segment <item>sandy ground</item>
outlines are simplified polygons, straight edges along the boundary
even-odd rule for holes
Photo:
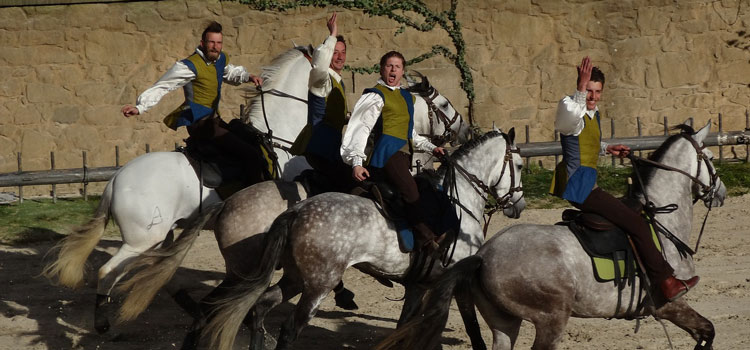
[[[0,246],[0,349],[178,349],[191,320],[171,299],[166,292],[160,293],[150,308],[134,322],[114,326],[108,334],[100,335],[93,331],[93,305],[95,297],[95,272],[90,268],[87,286],[77,291],[52,286],[39,275],[48,244],[27,246]],[[724,207],[713,210],[697,256],[697,266],[701,281],[700,285],[684,297],[701,313],[712,321],[716,328],[715,349],[750,349],[750,195],[728,199]],[[393,330],[400,310],[401,302],[387,300],[401,297],[403,291],[399,286],[390,290],[358,271],[349,270],[344,278],[346,285],[355,292],[360,309],[352,312],[335,308],[332,298],[326,299],[315,319],[303,332],[295,349],[368,349]],[[635,333],[636,321],[592,319],[570,319],[561,349],[669,349],[668,341],[662,326],[652,318],[641,322],[639,333]],[[223,263],[212,234],[204,231],[170,286],[189,285],[191,296],[198,298],[207,293],[223,275]],[[470,349],[458,312],[454,307],[442,339],[443,349]],[[496,217],[489,232],[495,232],[504,226],[519,222],[553,223],[558,219],[561,209],[549,210],[526,210],[519,221]],[[113,254],[119,244],[114,240],[104,240],[89,260],[91,266],[97,268]],[[692,349],[695,343],[688,335],[669,323],[666,329],[676,349]],[[270,332],[277,334],[281,320],[293,304],[284,304],[276,310],[266,324]],[[517,348],[529,349],[533,339],[533,327],[524,322]],[[705,209],[701,204],[695,212],[693,241],[700,226]],[[247,331],[243,328],[236,344],[235,349],[245,349],[249,338]],[[481,320],[485,341],[491,344],[491,337],[488,329]]]

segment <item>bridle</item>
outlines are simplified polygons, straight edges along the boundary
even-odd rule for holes
[[[435,100],[440,95],[434,87],[432,87],[425,93],[418,93],[424,99],[428,106],[429,110],[428,117],[430,124],[430,135],[422,135],[430,137],[432,143],[438,146],[443,146],[445,143],[457,141],[458,133],[452,130],[451,127],[457,120],[459,122],[459,126],[458,130],[460,130],[460,126],[463,122],[461,115],[454,107],[453,110],[453,115],[449,117],[436,105]],[[434,118],[445,125],[445,129],[442,135],[436,136],[434,134]]]
[[[677,209],[677,204],[671,204],[661,207],[656,207],[654,203],[650,201],[643,185],[643,182],[637,169],[637,163],[645,163],[664,170],[676,172],[685,176],[700,188],[700,192],[693,200],[694,205],[699,199],[708,204],[708,209],[704,218],[699,235],[697,240],[695,249],[691,249],[683,242],[655,220],[653,220],[659,230],[676,245],[679,251],[686,251],[692,256],[697,252],[700,241],[702,237],[707,219],[712,207],[713,201],[718,190],[718,175],[712,165],[709,157],[705,155],[704,151],[705,147],[700,146],[688,133],[682,131],[679,135],[689,141],[697,154],[698,167],[696,175],[694,176],[681,169],[666,165],[649,159],[636,156],[632,153],[628,156],[633,166],[644,196],[645,204],[644,208],[653,219],[654,214],[661,213],[669,213]],[[709,178],[709,185],[700,180],[701,172],[701,167],[705,163]]]
[[[475,175],[470,173],[462,166],[448,157],[444,159],[450,166],[445,182],[447,184],[446,189],[453,203],[461,208],[477,221],[480,222],[477,215],[460,203],[457,190],[455,187],[455,172],[461,174],[469,183],[477,194],[487,203],[490,195],[497,193],[497,187],[500,183],[507,167],[509,172],[511,186],[506,194],[496,199],[495,203],[487,213],[482,216],[487,215],[483,229],[485,236],[492,215],[499,210],[503,210],[512,207],[523,198],[522,194],[515,202],[512,199],[515,193],[523,191],[521,185],[513,187],[517,176],[513,162],[513,153],[520,154],[520,150],[512,145],[506,134],[502,134],[506,142],[506,148],[500,175],[495,183],[489,186]]]

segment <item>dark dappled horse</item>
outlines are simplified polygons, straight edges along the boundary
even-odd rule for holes
[[[268,232],[257,255],[246,255],[247,263],[256,268],[237,282],[229,285],[214,297],[215,309],[204,332],[212,339],[211,349],[231,349],[237,330],[248,312],[252,308],[253,349],[262,349],[264,336],[263,319],[268,311],[282,302],[303,293],[295,310],[283,327],[277,349],[287,348],[316,312],[321,302],[341,279],[345,270],[350,266],[377,277],[403,282],[410,263],[410,255],[401,252],[394,224],[385,218],[376,204],[369,199],[340,193],[324,193],[296,204],[276,219]],[[522,161],[513,144],[513,130],[507,135],[495,131],[464,145],[452,155],[453,163],[465,171],[465,176],[456,175],[455,190],[460,203],[455,210],[462,217],[452,262],[475,253],[484,240],[481,219],[487,196],[480,187],[506,204],[503,211],[506,216],[518,217],[525,206],[521,189],[520,172]],[[410,283],[406,285],[404,314],[409,314],[420,297],[422,289],[420,283]],[[241,225],[243,218],[224,208],[219,219]],[[271,275],[279,262],[284,270],[283,278],[269,289]],[[440,264],[436,264],[428,279],[438,275],[444,270]],[[438,170],[439,180],[443,179],[449,166],[445,164]]]
[[[643,290],[642,280],[636,279],[634,287],[623,287],[618,298],[618,288],[611,283],[598,283],[592,272],[592,261],[567,226],[522,224],[503,229],[486,242],[475,255],[454,265],[436,284],[425,304],[430,306],[426,314],[413,319],[380,344],[376,349],[435,349],[446,321],[451,297],[454,292],[457,300],[465,304],[474,303],[492,330],[494,350],[513,349],[523,320],[531,322],[536,330],[533,349],[556,349],[562,338],[569,317],[596,318],[633,318],[651,315],[670,321],[690,334],[697,343],[695,349],[711,349],[715,333],[712,323],[692,309],[683,298],[667,303],[657,288],[653,288],[650,298]],[[635,197],[643,202],[647,197],[657,208],[677,204],[677,209],[671,212],[657,212],[655,219],[677,238],[672,240],[659,230],[659,237],[666,257],[679,279],[687,279],[695,275],[693,259],[689,249],[680,251],[677,247],[689,242],[692,228],[693,204],[702,199],[707,207],[722,205],[726,194],[726,188],[716,174],[711,162],[712,154],[701,145],[709,131],[710,123],[696,133],[688,126],[679,126],[684,132],[669,137],[649,159],[654,162],[635,160],[643,185],[635,190]],[[474,349],[486,349],[473,313],[473,322],[465,321]],[[619,301],[632,298],[646,307],[634,308]]]

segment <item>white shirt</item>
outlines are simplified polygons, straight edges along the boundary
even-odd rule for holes
[[[340,83],[342,79],[340,75],[330,68],[331,61],[335,50],[335,46],[337,42],[337,38],[333,36],[329,36],[324,42],[324,43],[315,49],[312,59],[312,69],[310,73],[309,84],[308,86],[311,93],[317,96],[326,98],[333,88],[329,76],[332,76],[336,81]]]
[[[157,104],[167,93],[182,87],[196,78],[196,76],[182,61],[177,61],[153,86],[146,90],[138,97],[136,107],[141,115]],[[223,77],[224,81],[233,85],[237,85],[250,81],[250,75],[244,67],[228,64],[225,68]],[[195,52],[199,54],[208,66],[216,62],[206,60],[204,55],[200,48],[196,48]]]
[[[583,130],[585,126],[585,122],[583,118],[586,117],[590,120],[594,119],[598,110],[598,106],[591,110],[587,110],[586,102],[587,92],[576,91],[573,96],[566,96],[559,102],[556,114],[555,125],[555,129],[563,135],[578,136]],[[608,143],[601,142],[600,153],[604,154]]]
[[[366,158],[365,151],[367,140],[382,111],[384,104],[383,98],[378,93],[370,92],[362,95],[355,105],[349,122],[342,140],[341,153],[343,161],[353,166],[361,166]],[[412,139],[416,148],[424,151],[431,152],[436,146],[431,143],[428,138],[419,135],[414,128],[412,131]],[[385,86],[391,90],[399,89],[401,87],[390,87],[379,78],[378,84]]]

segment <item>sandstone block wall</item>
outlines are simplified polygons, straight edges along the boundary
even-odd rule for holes
[[[87,151],[89,167],[113,165],[115,145],[120,147],[121,164],[144,152],[147,142],[153,150],[170,150],[186,136],[184,129],[174,133],[160,122],[163,116],[182,102],[182,92],[174,91],[150,112],[127,120],[118,112],[123,104],[135,102],[137,95],[156,81],[174,62],[192,53],[207,22],[215,19],[224,25],[224,48],[233,63],[243,65],[255,72],[294,43],[320,43],[327,33],[325,22],[331,11],[338,11],[340,32],[347,36],[349,65],[372,66],[386,50],[398,49],[409,59],[429,51],[436,44],[454,48],[447,34],[440,27],[426,34],[408,27],[396,36],[399,26],[394,20],[336,8],[301,8],[282,13],[256,11],[235,2],[169,0],[165,1],[0,8],[0,76],[0,173],[16,171],[16,152],[22,152],[24,170],[49,169],[49,153],[54,150],[58,169],[81,166],[81,151]],[[742,130],[750,101],[750,6],[745,0],[698,1],[637,0],[571,1],[547,0],[460,1],[456,11],[467,48],[466,59],[473,75],[476,97],[472,114],[476,124],[486,129],[494,123],[506,129],[515,126],[522,141],[524,125],[529,125],[531,141],[551,141],[556,101],[575,90],[576,66],[584,55],[589,55],[608,77],[600,107],[605,118],[614,118],[618,136],[636,135],[635,116],[642,117],[644,134],[661,134],[664,115],[673,123],[692,117],[701,125],[711,118],[715,128],[719,112],[724,116],[724,130]],[[431,82],[468,117],[468,99],[460,86],[461,78],[453,63],[439,56],[412,66],[430,77]],[[240,87],[224,87],[221,113],[226,119],[237,117],[246,94]],[[377,76],[344,73],[352,105],[363,89],[372,85]],[[450,1],[428,0],[427,5],[434,11],[450,10]],[[608,120],[602,132],[609,134]],[[61,186],[75,192],[77,186]]]

